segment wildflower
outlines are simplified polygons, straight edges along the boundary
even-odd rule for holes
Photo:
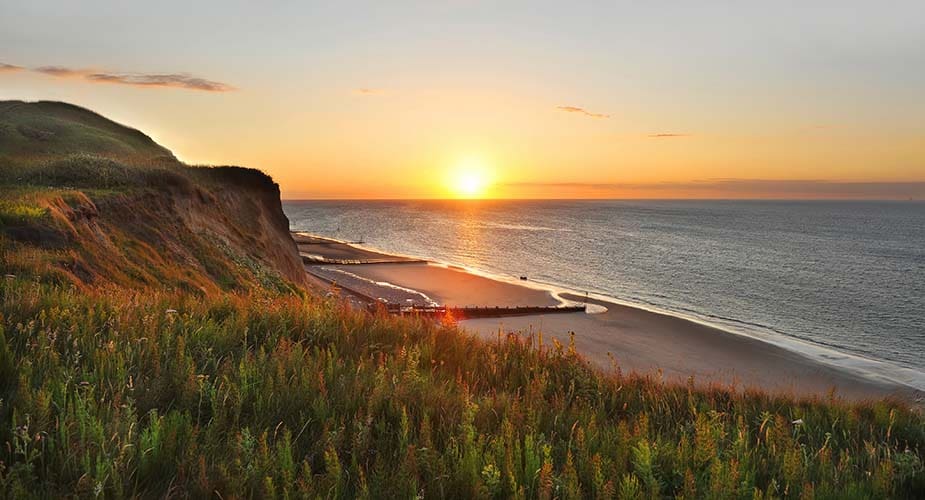
[[[794,425],[801,425],[804,423],[803,419],[800,418],[800,419],[793,420],[791,423]]]

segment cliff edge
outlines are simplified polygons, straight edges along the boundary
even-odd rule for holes
[[[260,170],[238,167],[200,167],[183,164],[168,150],[138,130],[123,126],[78,106],[57,102],[0,101],[0,269],[4,274],[25,275],[82,286],[113,284],[122,286],[179,288],[207,293],[214,291],[245,291],[256,285],[277,288],[301,288],[307,281],[280,202],[278,185]]]

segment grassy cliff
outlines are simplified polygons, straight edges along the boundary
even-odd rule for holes
[[[151,138],[139,131],[116,123],[86,109],[66,103],[45,101],[28,103],[20,101],[0,101],[0,155],[12,158],[43,158],[60,159],[62,155],[77,154],[92,154],[115,158],[152,159],[176,160],[170,151],[154,142]]]
[[[137,130],[119,125],[85,109],[62,103],[0,102],[0,250],[7,273],[78,286],[118,285],[132,287],[156,286],[203,293],[214,291],[246,291],[258,286],[304,284],[304,274],[281,207],[278,186],[266,175],[256,170],[237,167],[191,167],[181,163],[168,151]]]
[[[921,497],[925,492],[925,421],[920,413],[899,402],[848,403],[824,398],[814,400],[663,384],[659,380],[594,370],[569,346],[504,336],[487,343],[459,333],[453,326],[368,314],[302,291],[290,248],[280,234],[286,228],[274,184],[254,170],[190,168],[151,147],[83,151],[49,144],[66,126],[31,151],[25,148],[5,157],[0,235],[0,302],[0,496],[7,497],[426,498],[852,498]],[[56,120],[72,120],[73,106],[42,104],[36,112],[66,109]],[[123,144],[147,144],[133,131]],[[2,133],[17,129],[5,119],[0,105]],[[15,121],[27,113],[19,103]]]

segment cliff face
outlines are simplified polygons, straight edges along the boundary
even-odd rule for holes
[[[0,270],[5,274],[25,274],[84,286],[112,284],[128,286],[174,287],[207,293],[220,290],[243,291],[256,286],[282,288],[305,285],[305,274],[280,203],[278,186],[263,172],[239,167],[190,167],[175,160],[172,154],[139,132],[114,123],[83,109],[59,103],[0,103],[0,227]],[[80,137],[94,137],[86,151],[80,149]]]

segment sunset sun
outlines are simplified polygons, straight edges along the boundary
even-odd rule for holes
[[[487,164],[482,160],[478,158],[467,158],[457,162],[448,179],[448,187],[452,195],[457,198],[463,198],[467,199],[484,197],[490,184]]]
[[[482,175],[478,172],[464,172],[460,173],[456,182],[456,190],[458,194],[464,197],[476,197],[483,193],[485,183]]]

